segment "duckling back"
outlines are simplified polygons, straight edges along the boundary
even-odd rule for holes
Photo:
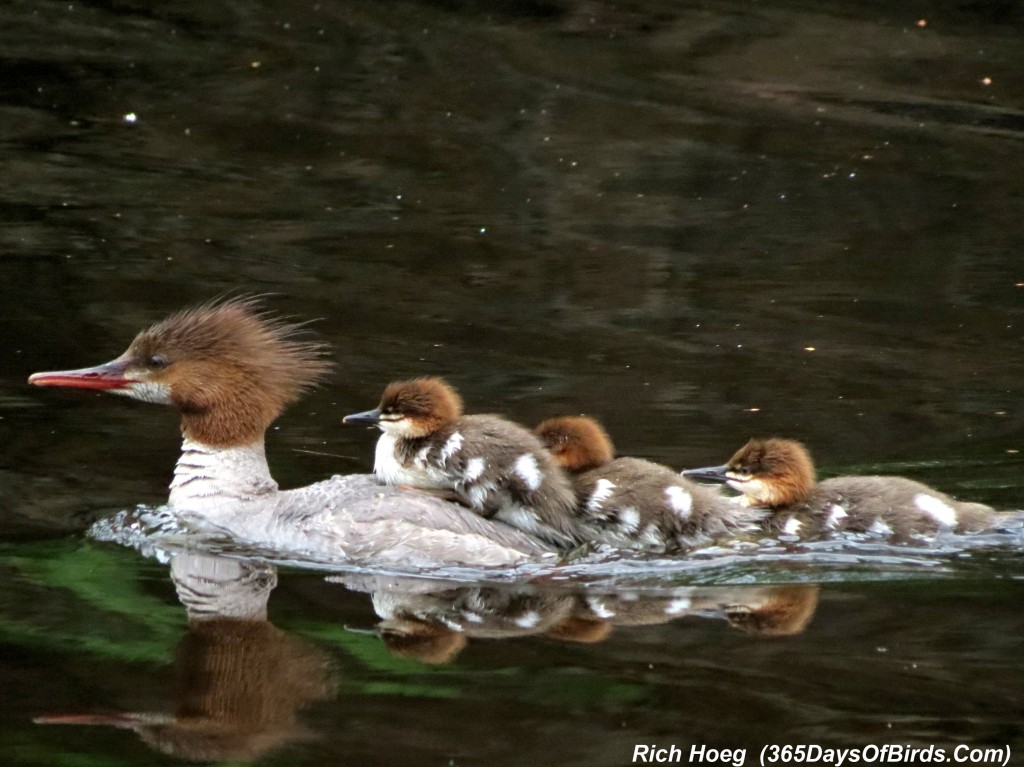
[[[982,531],[995,525],[999,513],[984,504],[959,501],[920,482],[899,476],[848,476],[828,479],[818,483],[806,501],[776,511],[769,525],[775,530],[810,537],[840,532],[868,533],[902,539],[933,535],[945,531],[963,534]]]
[[[571,547],[580,541],[572,522],[575,505],[575,497],[570,482],[535,436],[523,427],[494,415],[471,415],[461,417],[442,426],[426,437],[398,440],[394,447],[395,462],[402,466],[404,482],[418,487],[439,488],[452,491],[460,501],[482,516],[500,521],[562,547]]]
[[[578,473],[572,478],[577,500],[577,523],[586,539],[624,548],[666,552],[685,551],[720,537],[753,530],[765,513],[738,505],[715,490],[693,483],[666,467],[638,458],[617,458],[601,466]]]

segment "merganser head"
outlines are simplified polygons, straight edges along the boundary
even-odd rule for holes
[[[103,390],[151,403],[174,405],[182,414],[182,431],[186,437],[205,444],[223,446],[247,444],[261,439],[267,427],[289,404],[324,377],[331,365],[322,358],[325,346],[300,339],[301,326],[268,316],[254,298],[233,298],[183,310],[139,333],[124,353],[112,361],[93,368],[34,373],[27,381],[35,386],[57,386]]]
[[[815,472],[808,450],[798,441],[778,438],[752,439],[732,456],[728,464],[682,471],[683,475],[695,479],[724,483],[745,495],[750,506],[784,507],[805,500],[815,485]]]
[[[582,472],[605,464],[614,459],[614,447],[608,434],[596,420],[583,416],[566,416],[547,419],[537,426],[534,431],[537,436],[563,469],[570,472]]]
[[[393,382],[387,386],[376,409],[346,416],[342,422],[349,424],[375,424],[384,432],[401,438],[417,438],[429,435],[445,424],[460,418],[463,411],[462,400],[455,390],[440,377],[424,377],[410,380]]]

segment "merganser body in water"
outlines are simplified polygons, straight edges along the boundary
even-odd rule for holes
[[[612,442],[603,427],[595,419],[579,416],[550,418],[536,427],[535,432],[557,461],[571,475],[577,503],[577,522],[585,539],[622,548],[667,552],[685,551],[720,537],[755,530],[765,513],[739,507],[723,495],[686,479],[668,467],[637,458],[615,457]]]
[[[147,402],[173,406],[180,412],[183,443],[170,488],[169,506],[190,518],[243,541],[280,550],[361,563],[427,567],[450,565],[505,566],[543,558],[552,550],[536,539],[444,500],[383,488],[368,475],[337,477],[305,487],[282,492],[271,476],[264,453],[264,432],[286,407],[323,378],[331,366],[323,358],[325,347],[302,339],[299,326],[266,315],[256,299],[240,298],[206,304],[179,312],[137,335],[125,352],[109,363],[86,369],[36,373],[29,378],[29,384],[102,390]]]
[[[808,451],[801,443],[786,439],[750,439],[725,465],[683,471],[685,476],[722,483],[742,493],[741,504],[773,511],[766,524],[769,530],[804,537],[818,537],[841,531],[868,533],[902,539],[946,531],[969,533],[987,529],[996,522],[998,515],[991,507],[977,503],[962,502],[919,482],[899,476],[851,476],[831,478],[816,484],[814,466]]]
[[[426,377],[388,384],[376,409],[346,416],[344,423],[376,425],[383,432],[376,445],[374,473],[385,484],[449,492],[479,515],[501,521],[566,549],[580,542],[573,524],[575,501],[572,485],[537,438],[523,427],[495,415],[463,415],[463,402],[453,388],[440,378]]]

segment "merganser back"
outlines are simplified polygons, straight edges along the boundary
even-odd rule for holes
[[[571,416],[548,419],[536,427],[535,432],[557,461],[571,476],[577,500],[577,522],[585,539],[623,548],[673,552],[684,551],[722,536],[756,528],[764,513],[741,508],[720,494],[685,479],[670,468],[645,460],[627,457],[615,458],[612,442],[603,427],[592,418]]]
[[[741,493],[744,505],[773,510],[766,526],[777,532],[812,537],[839,531],[870,533],[898,538],[933,534],[946,530],[961,533],[975,532],[991,527],[997,519],[997,512],[987,505],[959,501],[922,483],[900,476],[852,476],[832,478],[816,484],[814,466],[808,451],[801,443],[787,439],[750,439],[725,465],[683,471],[685,476],[726,484]]]
[[[258,545],[366,563],[417,566],[460,565],[510,565],[545,556],[551,548],[512,528],[485,520],[455,504],[383,488],[366,476],[337,477],[298,489],[281,492],[271,476],[264,453],[264,432],[286,407],[322,379],[330,368],[323,345],[304,340],[297,325],[267,316],[256,299],[238,298],[207,304],[179,312],[138,334],[124,353],[109,363],[86,369],[36,373],[29,378],[29,384],[103,390],[143,401],[174,406],[180,413],[183,445],[170,488],[169,505],[240,540]]]
[[[497,415],[463,415],[463,402],[453,388],[440,378],[426,377],[388,384],[376,409],[346,416],[344,423],[377,425],[383,433],[376,446],[374,472],[383,483],[450,492],[463,503],[484,517],[496,519],[564,548],[580,542],[573,525],[574,495],[569,481],[540,442],[530,431]]]

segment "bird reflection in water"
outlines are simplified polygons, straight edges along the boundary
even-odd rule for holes
[[[196,761],[251,761],[289,743],[316,737],[298,718],[306,706],[335,697],[339,681],[329,654],[308,641],[277,628],[267,620],[267,601],[278,580],[274,568],[265,563],[180,552],[171,559],[171,574],[179,599],[186,608],[189,628],[179,644],[175,661],[179,684],[172,712],[55,714],[35,717],[38,724],[98,725],[133,730],[149,747],[181,759]],[[651,595],[636,590],[600,594],[540,584],[453,587],[448,581],[394,577],[352,575],[328,579],[356,592],[368,593],[378,618],[377,632],[390,652],[430,665],[451,663],[472,639],[507,639],[539,636],[562,642],[601,643],[618,627],[658,625],[686,617],[725,619],[732,626],[754,636],[787,636],[802,632],[811,619],[817,605],[818,587],[813,585],[742,587],[689,587]]]
[[[298,721],[298,712],[306,706],[333,697],[338,682],[328,655],[314,645],[267,622],[267,600],[278,580],[274,569],[268,565],[203,555],[181,554],[171,561],[171,573],[179,598],[188,610],[189,628],[178,647],[175,661],[178,683],[174,712],[67,714],[39,716],[34,721],[41,724],[101,725],[133,730],[143,742],[160,752],[191,761],[253,760],[289,742],[312,739],[313,734]]]
[[[446,588],[444,583],[391,577],[347,576],[329,579],[353,590],[370,592],[375,612],[382,619],[378,625],[379,634],[390,652],[430,664],[444,664],[453,661],[471,639],[491,639],[541,636],[565,642],[594,643],[605,640],[616,627],[659,625],[686,617],[724,619],[732,627],[748,634],[765,637],[780,637],[800,634],[810,622],[818,603],[818,586],[809,584],[750,587],[688,587],[654,595],[628,591],[604,594],[546,590],[532,587],[480,587]]]

